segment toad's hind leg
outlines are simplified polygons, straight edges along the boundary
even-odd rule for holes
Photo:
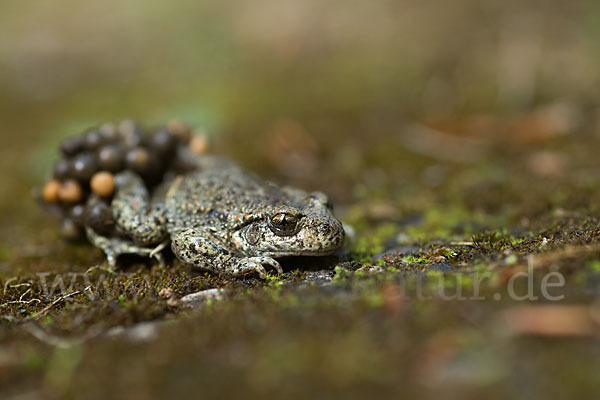
[[[103,250],[107,258],[108,263],[111,267],[115,267],[119,256],[123,254],[131,254],[155,258],[162,267],[164,264],[164,259],[161,253],[168,243],[167,239],[156,246],[150,247],[141,247],[129,240],[118,238],[109,238],[99,235],[90,228],[86,226],[86,234],[90,242],[95,246]]]
[[[214,273],[236,276],[242,276],[251,273],[257,273],[260,278],[264,279],[267,273],[265,265],[275,270],[279,273],[283,273],[280,264],[274,259],[270,257],[238,257],[232,254],[221,246],[208,239],[209,235],[193,229],[185,229],[173,234],[171,246],[174,253],[182,262],[196,266],[210,271]]]
[[[117,189],[112,204],[113,215],[118,228],[134,241],[135,244],[141,247],[148,247],[162,241],[168,237],[165,212],[164,198],[157,198],[150,200],[150,195],[141,178],[128,170],[117,175],[115,179],[117,185]]]

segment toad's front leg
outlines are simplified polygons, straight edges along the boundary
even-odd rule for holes
[[[125,171],[117,175],[115,179],[117,186],[117,190],[112,203],[113,215],[118,228],[134,241],[137,245],[145,247],[154,245],[162,241],[168,237],[166,225],[166,219],[164,206],[164,202],[157,199],[151,199],[147,189],[139,176],[129,171]]]
[[[160,252],[168,242],[168,237],[166,227],[166,219],[164,209],[164,203],[158,199],[151,200],[150,195],[141,178],[132,172],[126,171],[116,175],[117,190],[111,205],[113,217],[120,232],[124,233],[126,237],[106,237],[99,234],[90,227],[86,226],[86,235],[92,244],[102,249],[106,255],[109,264],[114,267],[117,261],[118,256],[122,254],[132,254],[157,258],[160,264],[165,263]]]
[[[174,253],[182,262],[202,268],[218,274],[224,273],[228,275],[237,276],[242,276],[251,273],[257,273],[260,278],[264,279],[267,272],[265,266],[270,267],[275,270],[281,275],[283,272],[281,266],[276,260],[270,257],[237,257],[221,246],[208,239],[209,235],[201,231],[192,229],[186,229],[173,234],[171,246]]]

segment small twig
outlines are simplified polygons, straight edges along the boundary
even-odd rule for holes
[[[34,298],[26,301],[20,300],[16,300],[7,302],[0,304],[0,307],[4,307],[13,304],[30,304],[34,302],[41,303],[41,300],[36,298]]]
[[[27,295],[31,290],[31,287],[30,287],[20,296],[19,301],[23,301],[23,296],[24,298],[26,294]]]
[[[34,302],[41,303],[41,299],[33,298],[27,301],[23,299],[27,294],[31,292],[31,283],[23,283],[9,286],[10,282],[18,278],[12,278],[5,284],[5,288],[4,290],[6,294],[8,287],[13,288],[23,287],[24,286],[29,288],[23,293],[22,293],[18,300],[9,301],[4,303],[0,304],[0,307],[5,307],[14,304],[30,304]]]
[[[5,284],[4,287],[4,293],[6,293],[9,286],[10,282],[14,281],[18,279],[17,277],[13,277],[13,278],[8,279]]]
[[[27,287],[31,287],[31,284],[29,283],[23,283],[19,284],[9,286],[12,288],[17,288],[25,286]]]
[[[3,292],[5,295],[9,288],[14,289],[14,288],[25,287],[31,288],[31,283],[23,283],[12,285],[9,283],[18,279],[17,277],[12,277],[14,278],[11,278],[5,283],[4,288],[4,292]],[[29,291],[30,289],[27,291],[26,291],[23,295]]]
[[[39,316],[44,314],[54,306],[60,302],[68,298],[76,295],[81,293],[81,291],[77,291],[70,293],[60,297],[54,301],[49,305],[45,307],[41,310],[27,317],[26,320],[33,319]]]
[[[114,276],[118,275],[116,271],[112,268],[103,266],[104,265],[97,265],[87,269],[85,272],[85,274],[89,274],[94,271],[97,270],[103,271],[108,273]]]

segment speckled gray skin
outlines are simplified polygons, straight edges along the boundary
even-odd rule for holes
[[[173,252],[182,261],[216,273],[238,276],[254,272],[264,279],[267,266],[281,273],[281,268],[275,258],[290,256],[332,254],[344,244],[344,232],[341,222],[334,218],[326,196],[321,192],[308,193],[295,188],[279,187],[261,180],[228,160],[206,155],[195,156],[183,149],[178,156],[197,167],[195,171],[176,178],[173,182],[157,189],[152,200],[141,179],[131,172],[117,174],[117,190],[112,205],[116,226],[132,240],[101,237],[88,227],[86,231],[91,242],[104,250],[111,265],[115,265],[117,256],[126,252],[156,257],[160,260],[160,251],[170,241]]]

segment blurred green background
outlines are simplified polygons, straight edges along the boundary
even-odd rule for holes
[[[120,1],[86,2],[69,0],[58,2],[30,2],[4,1],[0,4],[0,106],[3,142],[0,165],[5,173],[1,206],[22,205],[23,182],[40,183],[55,156],[58,140],[94,124],[131,116],[145,123],[156,123],[175,118],[185,119],[219,137],[217,148],[263,173],[312,183],[318,170],[320,182],[330,182],[336,200],[350,202],[349,184],[369,180],[370,167],[377,166],[398,179],[422,166],[409,157],[414,143],[401,134],[406,123],[450,121],[465,115],[482,115],[494,118],[521,113],[558,101],[576,104],[576,111],[595,102],[600,72],[599,5],[588,1],[396,1],[301,1],[275,0],[200,2]],[[474,136],[506,146],[496,129],[479,129]],[[471,135],[468,129],[445,129],[446,133]],[[305,166],[300,171],[286,164],[298,165],[299,158]]]

